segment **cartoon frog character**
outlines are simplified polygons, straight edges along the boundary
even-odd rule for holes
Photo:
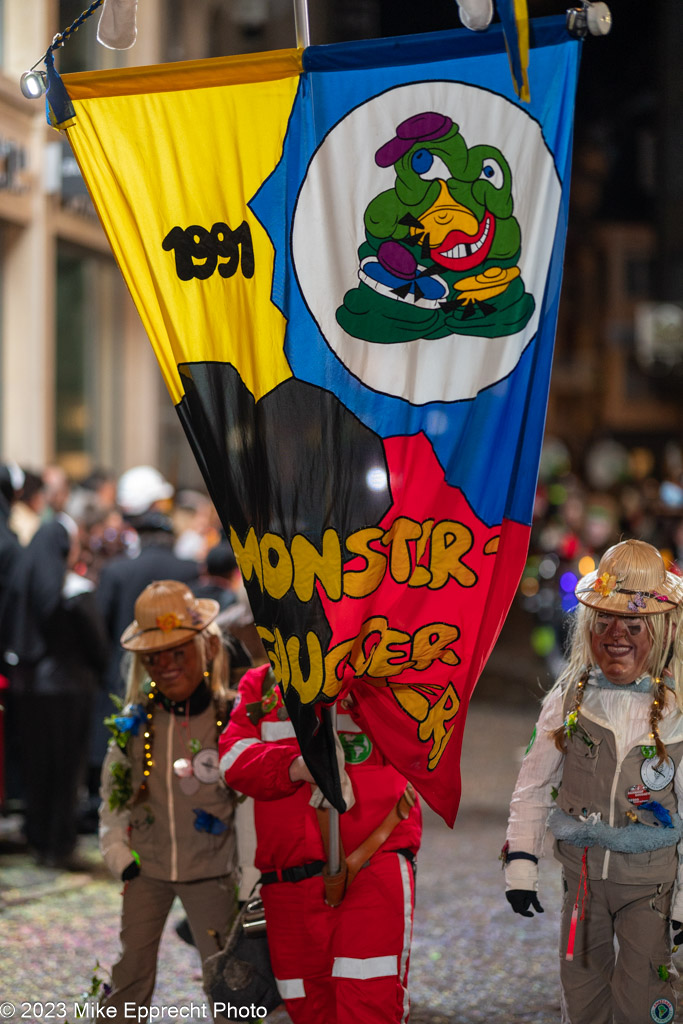
[[[518,264],[521,251],[521,230],[513,212],[511,169],[499,149],[488,145],[468,146],[450,116],[426,111],[400,123],[395,136],[374,154],[379,167],[395,167],[396,185],[371,201],[364,214],[365,240],[359,250],[359,286],[347,292],[335,318],[349,335],[369,341],[389,344],[424,338],[441,338],[456,334],[493,338],[507,336],[525,328],[534,310],[534,298],[525,290]]]

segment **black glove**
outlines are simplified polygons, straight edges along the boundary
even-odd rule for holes
[[[140,873],[140,866],[134,859],[124,870],[121,875],[121,879],[123,882],[127,882],[137,877]]]
[[[543,913],[544,911],[538,900],[536,892],[529,890],[513,889],[504,893],[514,912],[525,917],[533,917],[534,915],[529,908],[533,907],[537,913]]]
[[[683,942],[683,923],[672,919],[671,924],[673,932],[672,943],[675,946],[680,946]]]

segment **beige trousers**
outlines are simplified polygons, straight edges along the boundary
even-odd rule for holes
[[[572,912],[579,884],[579,876],[564,870],[565,889],[560,934],[560,974],[562,986],[562,1024],[649,1024],[653,1021],[668,1024],[673,1021],[676,1004],[673,981],[677,974],[672,964],[669,916],[674,883],[629,885],[600,880],[589,880],[584,919],[577,924],[573,962],[565,958]],[[668,971],[668,980],[660,976]]]
[[[191,882],[170,882],[140,875],[129,882],[124,891],[120,939],[122,948],[121,957],[112,969],[112,991],[99,1005],[117,1007],[116,1022],[122,1024],[137,1019],[137,1011],[124,1017],[124,1004],[149,1007],[155,986],[158,949],[163,930],[175,896],[179,898],[185,910],[202,962],[223,947],[236,907],[236,879],[231,875]],[[188,956],[188,981],[192,966]]]

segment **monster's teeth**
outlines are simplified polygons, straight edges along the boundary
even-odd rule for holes
[[[445,258],[454,259],[458,259],[473,255],[481,249],[487,239],[490,227],[490,221],[487,219],[480,239],[473,243],[463,243],[458,245],[452,249],[442,254]]]

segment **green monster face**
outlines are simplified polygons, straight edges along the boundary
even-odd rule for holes
[[[395,186],[369,202],[364,219],[366,240],[360,249],[359,288],[347,294],[336,319],[349,334],[369,340],[390,342],[460,333],[500,336],[523,328],[533,312],[534,299],[525,292],[517,264],[521,250],[521,230],[513,214],[512,175],[504,155],[494,146],[480,145],[468,148],[456,124],[446,115],[426,111],[399,124],[396,136],[377,151],[375,161],[381,167],[393,166],[396,176]],[[405,310],[395,305],[396,298],[406,304]],[[390,301],[393,308],[384,307],[381,300]],[[367,320],[363,326],[358,321],[359,315]],[[362,294],[369,288],[375,295]]]

